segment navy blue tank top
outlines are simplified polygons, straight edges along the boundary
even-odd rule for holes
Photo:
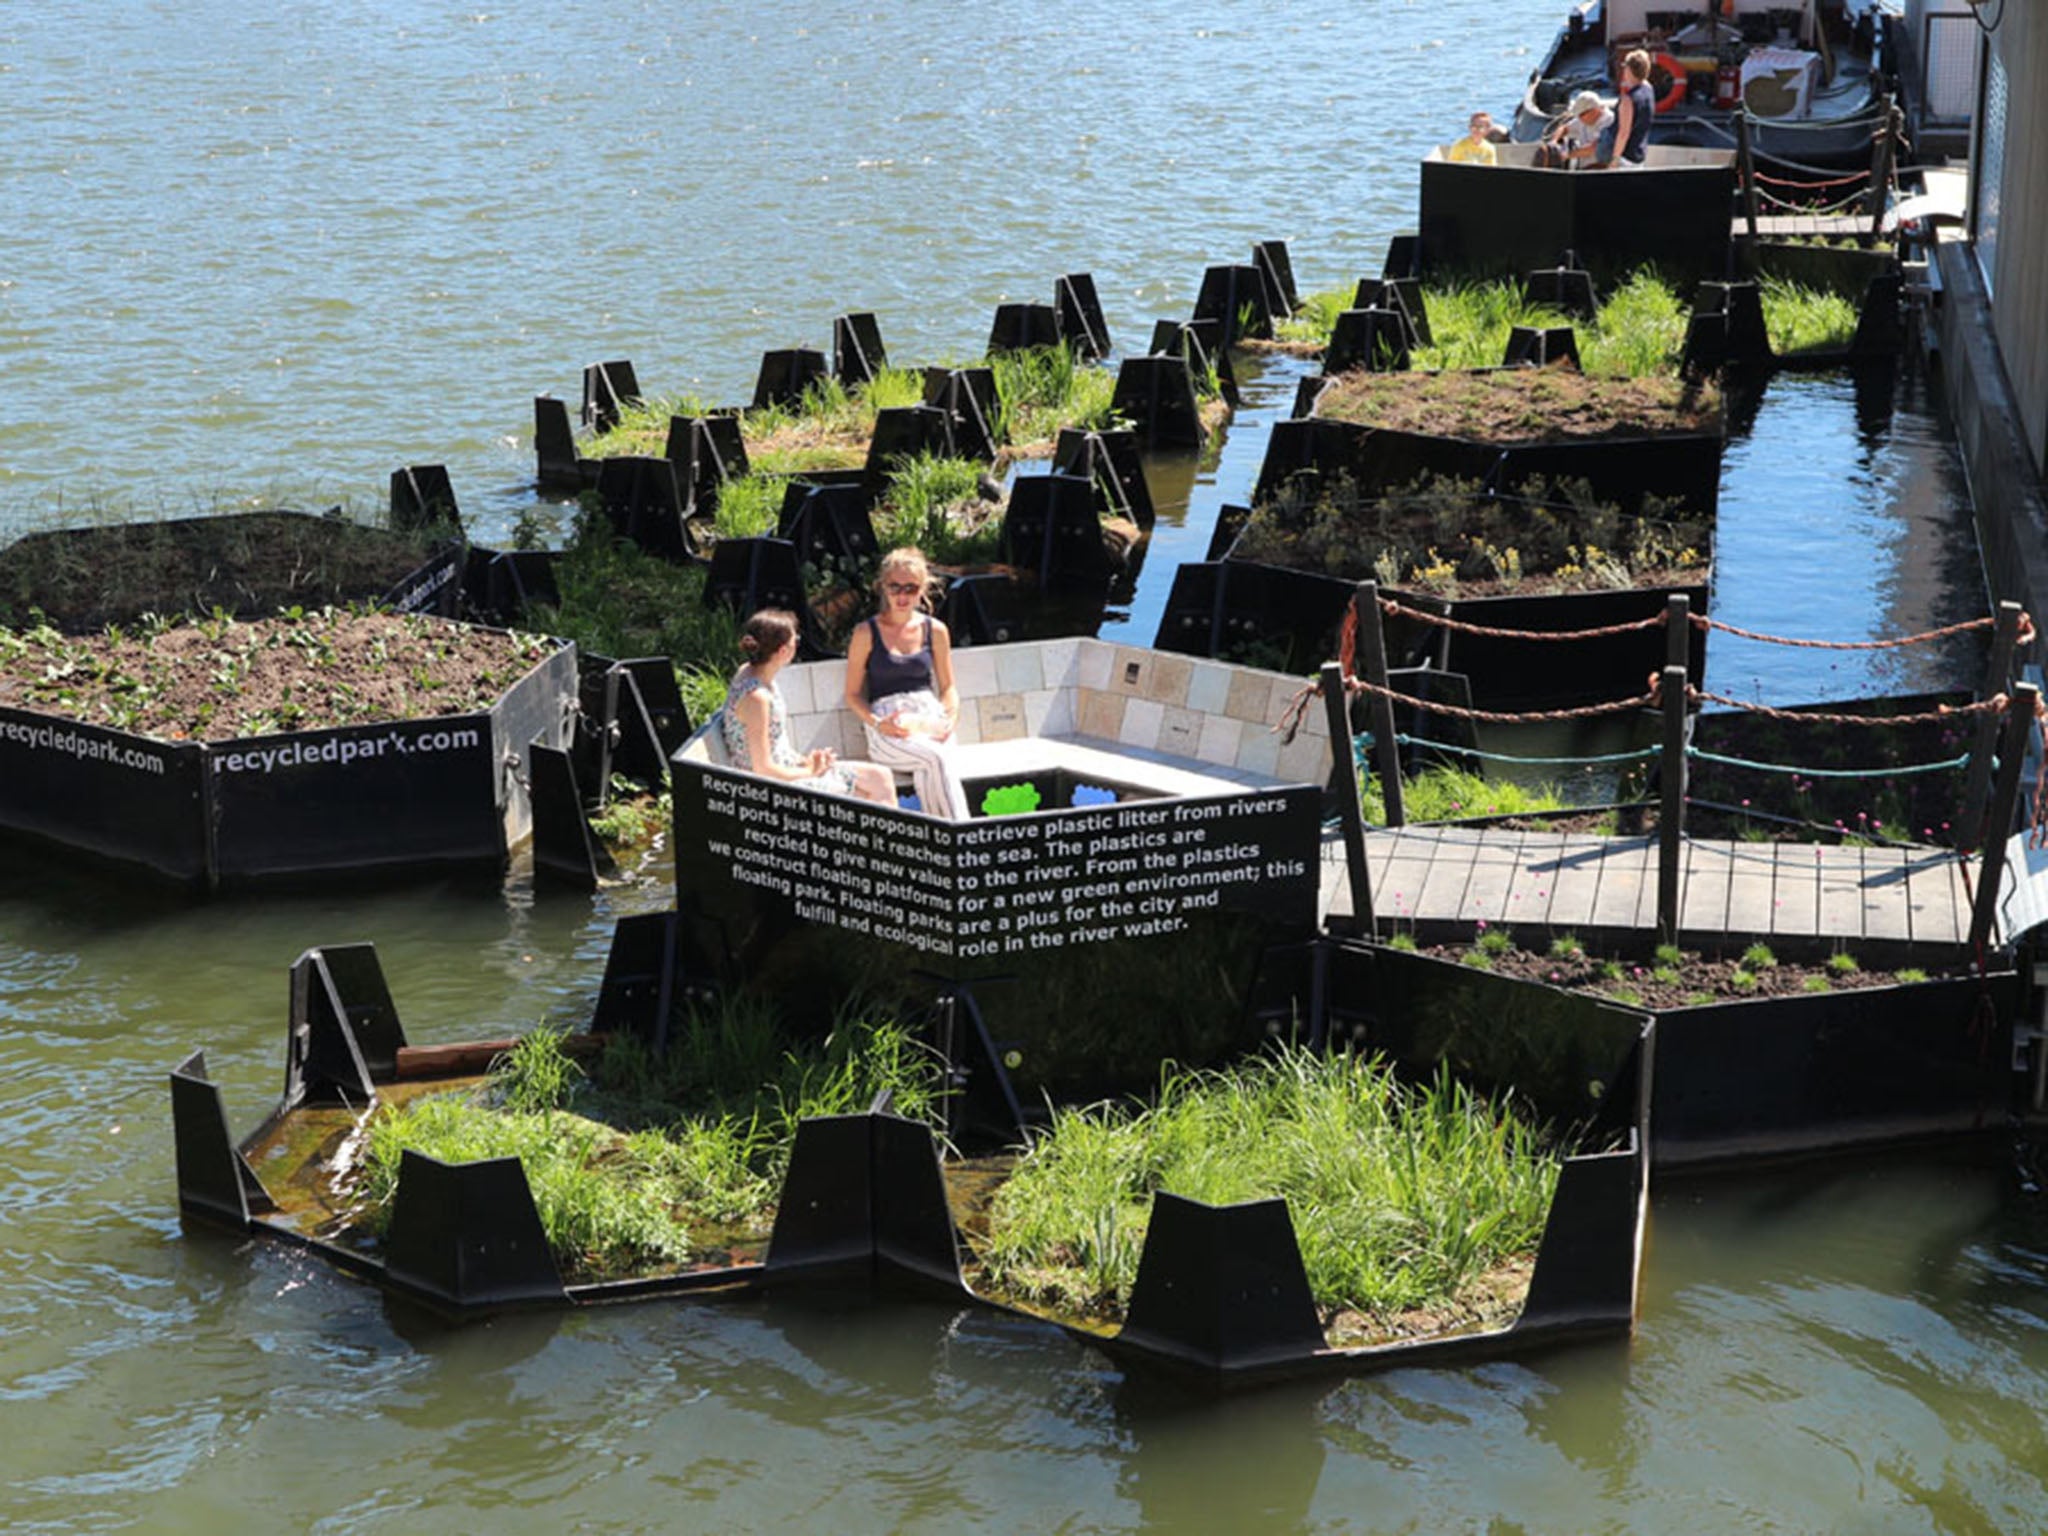
[[[1626,92],[1632,104],[1630,135],[1627,143],[1619,147],[1618,157],[1633,164],[1641,165],[1645,159],[1651,121],[1655,110],[1655,101],[1651,86],[1645,81],[1628,87]]]
[[[865,669],[867,700],[870,706],[882,698],[897,694],[930,689],[932,685],[931,620],[923,619],[923,641],[919,650],[908,654],[895,654],[885,644],[876,619],[870,618],[867,622],[870,631],[871,645]]]

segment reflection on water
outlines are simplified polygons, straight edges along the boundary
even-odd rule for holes
[[[1984,615],[1989,608],[1963,471],[1933,383],[1914,370],[1774,374],[1760,400],[1734,403],[1724,466],[1716,538],[1712,617],[1757,632],[1839,641],[1896,638]],[[1708,638],[1707,682],[1714,692],[1775,705],[1794,705],[1973,686],[1981,680],[1981,637],[1966,636],[1933,645],[1870,651],[1814,651],[1770,645],[1717,631]]]

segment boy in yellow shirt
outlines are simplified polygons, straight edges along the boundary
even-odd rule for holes
[[[1497,157],[1492,138],[1494,126],[1489,114],[1483,111],[1473,113],[1468,125],[1468,135],[1456,141],[1446,149],[1445,158],[1452,162],[1497,165]]]

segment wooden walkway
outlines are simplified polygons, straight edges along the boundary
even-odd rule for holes
[[[1427,826],[1366,833],[1374,911],[1382,924],[1539,925],[1560,931],[1656,928],[1658,852],[1656,838]],[[1958,857],[1944,849],[1749,842],[1688,838],[1685,842],[1680,903],[1680,941],[1698,941],[1732,935],[1960,945],[1970,932],[1970,899]],[[1324,845],[1323,915],[1349,917],[1353,909],[1341,836]]]
[[[1799,237],[1868,240],[1881,232],[1868,212],[1849,214],[1794,214],[1781,212],[1772,214],[1760,214],[1756,221],[1759,238],[1767,239]],[[1738,215],[1733,222],[1733,232],[1738,236],[1747,235],[1748,227],[1746,216]]]

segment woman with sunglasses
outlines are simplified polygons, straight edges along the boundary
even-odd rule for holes
[[[951,820],[965,817],[969,806],[951,750],[959,703],[952,670],[948,629],[926,610],[932,578],[924,555],[913,547],[892,550],[882,558],[878,580],[880,612],[856,628],[848,646],[845,696],[849,706],[863,722],[872,756],[880,763],[909,771],[922,810]]]

